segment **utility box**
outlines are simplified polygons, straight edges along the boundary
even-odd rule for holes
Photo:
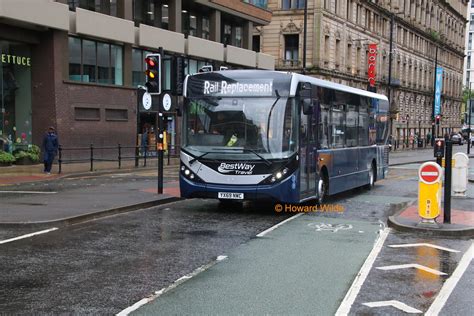
[[[453,168],[452,173],[452,184],[453,196],[466,196],[467,185],[468,181],[468,175],[469,157],[464,153],[459,153],[453,154],[453,158],[456,162]]]

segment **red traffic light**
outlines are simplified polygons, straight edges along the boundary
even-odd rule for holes
[[[156,59],[152,57],[149,57],[145,58],[145,60],[146,64],[150,67],[154,67],[158,64]]]
[[[437,141],[437,144],[436,145],[440,147],[441,145],[442,147],[442,142],[441,141]]]

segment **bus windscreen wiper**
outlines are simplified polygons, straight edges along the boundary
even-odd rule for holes
[[[242,148],[242,151],[245,152],[250,152],[254,154],[259,157],[262,161],[264,161],[267,166],[271,166],[271,162],[265,158],[261,155],[256,152],[255,150],[248,148]]]
[[[195,157],[192,158],[194,159],[189,160],[189,163],[192,164],[197,160],[201,159],[202,158],[208,154],[212,153],[215,154],[220,154],[223,152],[213,151],[210,151],[206,152],[199,156]]]

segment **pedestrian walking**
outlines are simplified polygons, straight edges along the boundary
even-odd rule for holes
[[[44,173],[50,174],[53,162],[58,150],[59,143],[58,142],[58,138],[55,131],[55,127],[49,127],[49,128],[43,139],[42,147],[43,153]]]
[[[430,144],[431,144],[431,133],[428,132],[426,136],[426,138],[427,142],[425,143]]]

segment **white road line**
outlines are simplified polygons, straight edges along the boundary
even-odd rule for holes
[[[396,308],[407,313],[421,313],[423,312],[419,310],[399,301],[395,300],[392,300],[388,301],[384,301],[372,302],[364,303],[362,304],[372,308],[375,307],[382,307],[391,306]]]
[[[457,253],[460,252],[460,251],[432,244],[426,243],[415,243],[411,244],[406,244],[390,245],[387,247],[396,248],[415,247],[428,247],[437,249],[449,252]]]
[[[270,232],[274,230],[280,226],[304,214],[305,213],[299,213],[275,225],[260,233],[255,236],[258,237],[262,237],[269,233]]]
[[[373,248],[369,254],[356,277],[353,282],[350,288],[346,294],[341,304],[336,312],[336,315],[346,315],[349,313],[352,306],[358,294],[370,271],[377,257],[380,252],[387,237],[390,231],[390,228],[386,228],[381,231],[380,235]]]
[[[0,244],[3,244],[19,240],[31,237],[37,235],[43,234],[59,229],[55,227],[50,229],[49,229],[32,233],[24,235],[9,239],[0,241]]]
[[[437,270],[418,264],[404,264],[400,265],[393,265],[389,266],[377,267],[376,269],[388,271],[386,270],[396,270],[401,269],[414,268],[428,272],[437,275],[448,275],[445,273]]]
[[[4,191],[0,190],[0,193],[17,194],[55,194],[58,192],[52,191]]]
[[[474,257],[474,241],[469,248],[463,256],[457,267],[453,273],[450,278],[448,278],[441,289],[439,293],[428,310],[424,315],[438,315],[446,303],[449,297],[464,273],[467,268],[470,264]]]
[[[152,295],[137,302],[131,306],[127,307],[116,315],[119,316],[124,316],[128,315],[136,310],[142,306],[156,299],[167,292],[175,288],[179,285],[185,282],[194,277],[200,273],[205,271],[217,263],[228,258],[224,255],[220,255],[212,262],[206,265],[200,267],[196,269],[190,273],[183,276],[179,278],[175,281],[169,286],[158,291],[157,291]]]

